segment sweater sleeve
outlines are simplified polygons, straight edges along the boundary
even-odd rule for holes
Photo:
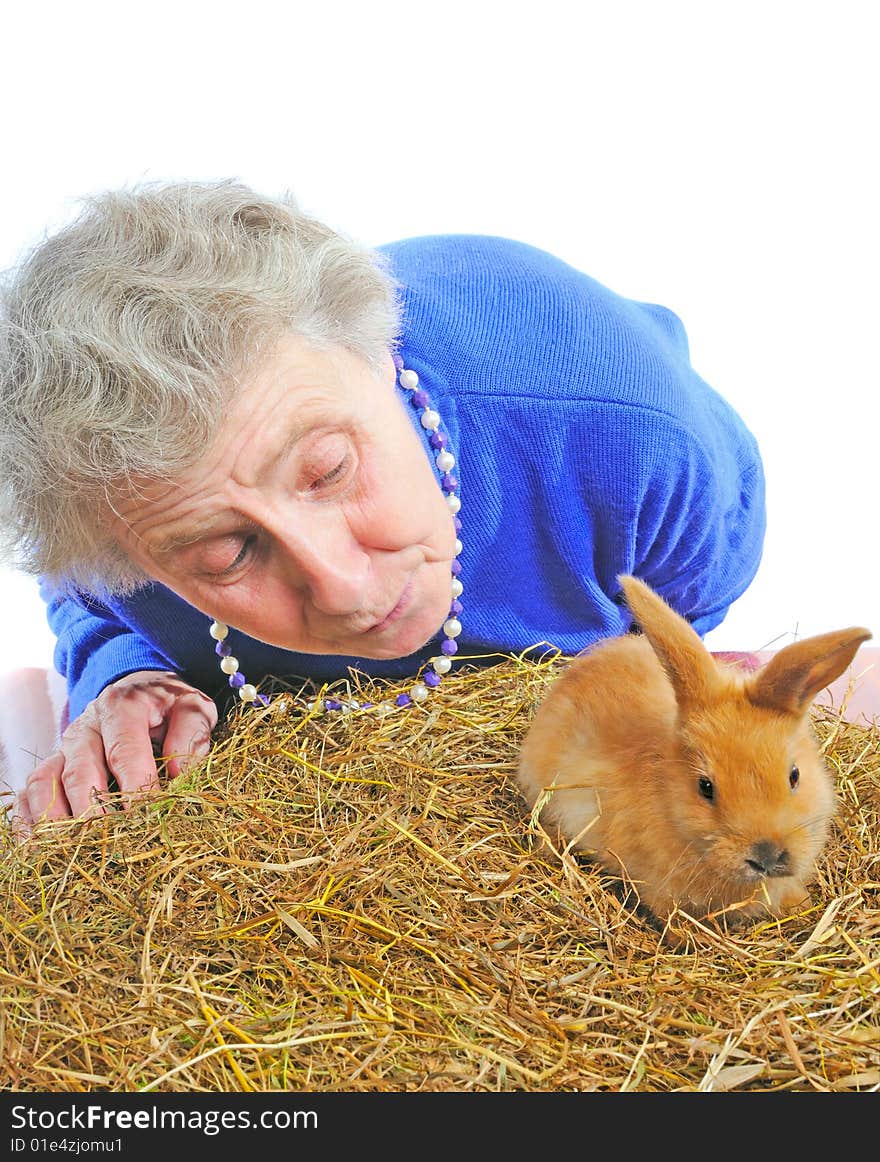
[[[754,578],[761,560],[765,529],[765,481],[761,461],[757,454],[746,463],[738,462],[732,447],[709,451],[697,441],[679,436],[666,441],[662,461],[655,463],[633,525],[635,536],[631,546],[632,570],[656,590],[704,636],[722,622],[733,602],[740,597]]]
[[[643,363],[636,367],[641,407],[620,409],[612,425],[618,444],[600,492],[619,505],[618,526],[626,542],[618,546],[629,570],[647,582],[704,636],[722,622],[734,601],[742,595],[756,575],[761,560],[766,529],[765,479],[758,442],[736,411],[694,371],[690,363],[686,331],[675,313],[655,304],[629,304],[637,314],[650,319],[658,342],[645,330],[642,340]]]
[[[96,599],[55,586],[46,579],[40,579],[40,593],[46,605],[49,625],[57,640],[54,652],[54,666],[67,681],[69,716],[71,722],[108,685],[127,674],[143,670],[175,671],[176,667],[155,646],[132,630],[108,608]]]

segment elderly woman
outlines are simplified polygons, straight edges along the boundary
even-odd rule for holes
[[[151,184],[90,199],[77,219],[31,252],[5,285],[0,373],[1,523],[14,562],[39,576],[69,693],[69,719],[58,750],[33,770],[17,806],[24,822],[87,814],[114,783],[126,794],[157,784],[156,752],[165,755],[170,776],[207,751],[224,692],[260,703],[268,676],[331,680],[361,672],[400,681],[394,712],[412,713],[441,681],[454,681],[453,662],[521,651],[548,641],[568,655],[631,628],[616,578],[625,571],[646,579],[703,634],[717,625],[757,572],[765,528],[763,474],[757,443],[737,414],[690,366],[683,325],[667,308],[625,299],[559,259],[523,243],[488,236],[428,236],[365,249],[302,213],[290,198],[265,199],[237,182]]]

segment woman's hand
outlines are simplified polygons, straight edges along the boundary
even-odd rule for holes
[[[170,672],[144,671],[129,674],[106,687],[63,732],[60,748],[32,771],[14,806],[18,830],[30,831],[35,823],[103,813],[102,802],[113,780],[127,805],[140,791],[156,789],[160,783],[153,744],[161,748],[171,778],[179,774],[197,758],[208,754],[212,731],[217,722],[217,709],[212,700]]]

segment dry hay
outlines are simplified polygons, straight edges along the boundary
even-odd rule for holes
[[[48,825],[3,857],[0,1059],[7,1089],[22,1091],[540,1091],[875,1090],[880,1088],[880,922],[877,909],[880,728],[849,724],[839,711],[815,711],[815,728],[836,778],[842,809],[812,888],[812,904],[795,916],[728,933],[678,914],[668,943],[601,874],[569,856],[555,862],[537,855],[536,834],[513,779],[518,746],[535,707],[563,659],[506,659],[491,669],[465,669],[422,705],[380,719],[370,713],[316,717],[290,707],[232,713],[208,759],[159,794],[89,821]],[[391,687],[362,687],[361,697],[379,697]]]

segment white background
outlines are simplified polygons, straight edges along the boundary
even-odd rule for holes
[[[755,582],[708,641],[714,649],[775,647],[792,638],[858,622],[880,632],[880,590],[876,576],[880,213],[878,138],[880,103],[873,2],[656,0],[494,2],[228,3],[83,3],[6,6],[0,21],[0,95],[3,109],[0,266],[11,267],[29,245],[70,217],[81,194],[146,179],[236,177],[271,195],[291,188],[305,208],[368,245],[419,233],[456,231],[504,234],[550,250],[625,295],[664,303],[681,315],[689,334],[693,366],[735,405],[760,440],[768,478],[769,527],[764,558]],[[3,668],[49,664],[52,645],[33,579],[1,570]]]

